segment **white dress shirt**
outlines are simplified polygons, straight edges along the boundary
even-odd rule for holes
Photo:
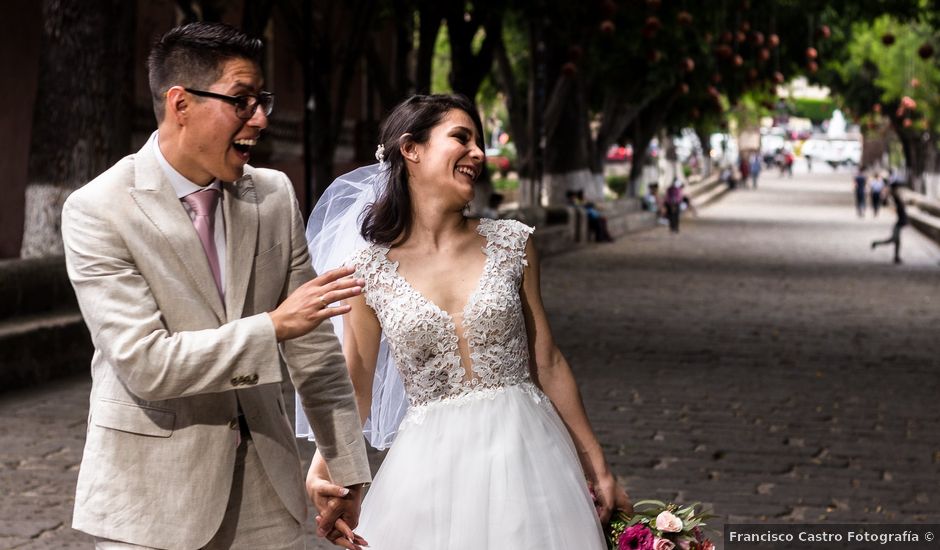
[[[188,195],[209,188],[219,189],[219,200],[217,201],[214,219],[214,238],[218,257],[221,283],[224,290],[226,270],[226,248],[225,225],[222,200],[223,200],[222,186],[220,180],[215,180],[206,187],[199,186],[186,178],[170,165],[160,150],[157,130],[150,137],[154,154],[166,177],[172,186],[183,207],[192,221],[196,217],[190,207],[182,198]]]

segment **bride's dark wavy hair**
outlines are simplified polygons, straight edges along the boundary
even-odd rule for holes
[[[465,96],[458,94],[414,95],[394,108],[381,127],[379,143],[384,147],[384,159],[388,173],[389,181],[384,193],[365,209],[360,230],[361,234],[366,241],[389,246],[401,237],[407,238],[411,231],[412,219],[411,199],[408,184],[408,172],[401,150],[402,139],[422,144],[429,140],[432,129],[437,126],[449,111],[460,110],[468,114],[476,127],[476,140],[479,147],[484,148],[481,119],[473,103]]]

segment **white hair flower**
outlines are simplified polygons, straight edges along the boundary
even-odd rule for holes
[[[383,144],[378,144],[375,154],[375,158],[381,163],[385,163],[385,149]]]

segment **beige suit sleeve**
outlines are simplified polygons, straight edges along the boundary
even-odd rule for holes
[[[289,372],[307,417],[316,436],[317,446],[327,463],[332,480],[339,485],[345,486],[372,481],[356,403],[341,347],[329,321],[325,321],[309,334],[286,342],[282,345]],[[291,206],[291,265],[285,296],[316,276],[312,268],[303,224],[295,197]],[[293,198],[293,187],[285,177],[286,184]]]
[[[133,394],[144,400],[154,401],[233,390],[233,377],[258,374],[258,384],[281,382],[279,354],[272,321],[266,313],[240,319],[217,328],[194,331],[170,332],[163,322],[161,312],[146,279],[140,272],[122,238],[109,222],[106,208],[84,200],[76,193],[69,197],[63,209],[62,230],[68,274],[75,290],[82,313],[98,353],[102,353],[122,381]]]

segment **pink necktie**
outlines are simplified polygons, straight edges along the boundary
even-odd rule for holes
[[[224,292],[221,280],[221,275],[214,235],[214,216],[218,199],[218,189],[210,188],[189,194],[183,198],[194,214],[193,224],[206,254],[220,297],[224,300]]]

